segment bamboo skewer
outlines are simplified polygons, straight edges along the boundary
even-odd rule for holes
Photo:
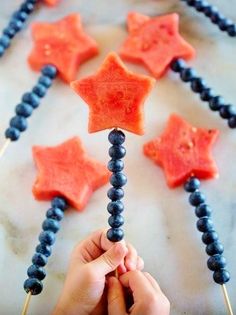
[[[32,294],[33,293],[29,292],[26,297],[25,301],[21,315],[27,315],[28,310]]]

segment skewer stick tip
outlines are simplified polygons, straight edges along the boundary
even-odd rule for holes
[[[222,288],[224,297],[225,303],[227,310],[228,315],[234,315],[233,312],[229,297],[226,286],[224,285],[226,284],[222,284],[221,286]]]
[[[23,308],[21,315],[27,315],[28,310],[32,294],[33,293],[29,292],[26,297]]]
[[[0,149],[0,158],[3,156],[5,152],[11,141],[10,139],[7,139],[4,143],[2,147]]]

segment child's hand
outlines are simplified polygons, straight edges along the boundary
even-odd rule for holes
[[[119,272],[122,273],[131,270],[141,270],[143,267],[143,260],[138,256],[136,250],[130,245],[126,245],[123,241],[114,244],[107,239],[106,235],[106,231],[97,231],[88,238],[80,243],[73,251],[63,291],[56,307],[52,315],[107,315],[107,297],[102,298],[104,292],[106,275],[118,268]]]
[[[114,277],[110,277],[108,283],[108,315],[127,315],[129,314],[134,315],[169,315],[170,309],[170,305],[168,300],[162,292],[159,286],[153,277],[149,274],[144,272],[136,271],[130,271],[120,277],[119,280]],[[132,292],[134,303],[127,314],[126,308],[126,304],[123,291],[123,287],[128,288]]]

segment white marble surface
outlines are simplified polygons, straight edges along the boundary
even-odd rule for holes
[[[182,189],[169,190],[166,185],[162,171],[142,155],[142,144],[160,133],[170,112],[178,112],[196,126],[215,127],[221,131],[221,136],[214,149],[214,154],[220,170],[220,180],[204,182],[203,187],[208,199],[214,210],[213,218],[221,240],[225,246],[225,253],[232,278],[227,287],[236,312],[236,214],[235,210],[236,172],[235,156],[236,148],[236,132],[227,128],[223,120],[208,110],[206,106],[172,75],[170,74],[158,82],[146,104],[146,134],[143,138],[128,134],[127,144],[126,172],[130,181],[125,189],[125,224],[126,238],[135,245],[146,263],[146,269],[156,277],[171,302],[171,314],[207,315],[226,314],[220,288],[212,280],[212,273],[207,270],[206,263],[207,257],[200,239],[200,233],[195,229],[196,218]],[[1,294],[0,299],[0,315],[19,315],[25,295],[22,285],[36,244],[41,222],[49,205],[47,202],[37,202],[32,198],[31,189],[36,173],[31,154],[32,144],[54,145],[74,135],[80,135],[91,155],[96,156],[98,160],[107,162],[107,132],[87,135],[87,119],[88,109],[70,89],[71,88],[58,81],[43,101],[41,106],[29,121],[30,127],[18,143],[14,143],[0,162],[0,269]],[[174,11],[181,13],[181,32],[197,49],[198,56],[192,63],[214,88],[230,102],[236,101],[235,81],[236,71],[235,55],[236,51],[235,39],[230,39],[202,16],[178,1],[170,0],[155,1],[127,0],[118,1],[98,0],[94,1],[62,0],[61,5],[53,9],[41,8],[32,16],[31,20],[55,20],[72,11],[80,12],[85,22],[86,31],[98,41],[101,51],[100,55],[82,66],[78,74],[78,79],[95,70],[108,51],[117,49],[127,34],[124,25],[126,13],[131,9],[154,15]],[[95,229],[106,226],[107,218],[106,205],[108,201],[106,197],[108,185],[94,194],[85,212],[81,214],[70,210],[64,221],[47,268],[48,276],[44,282],[45,288],[41,295],[33,298],[29,314],[34,315],[50,314],[63,283],[70,252],[74,245]],[[26,58],[31,48],[30,32],[27,28],[17,37],[8,53],[0,62],[0,144],[4,141],[3,133],[23,91],[30,89],[38,74],[31,71],[26,63]],[[10,14],[21,1],[0,1],[0,30],[5,24]],[[221,1],[214,1],[226,15],[236,20],[236,0]],[[130,65],[130,69],[145,73],[141,67],[135,67]]]

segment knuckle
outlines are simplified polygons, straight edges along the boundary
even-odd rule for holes
[[[113,261],[111,257],[108,253],[106,253],[102,255],[104,261],[110,268],[114,268],[117,266],[115,266]]]

